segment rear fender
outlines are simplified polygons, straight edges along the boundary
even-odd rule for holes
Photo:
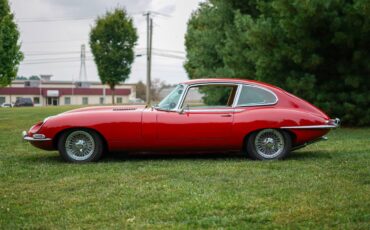
[[[285,126],[296,126],[323,125],[328,121],[323,117],[309,112],[289,109],[279,109],[271,107],[265,107],[263,108],[248,108],[243,111],[235,113],[234,120],[233,133],[237,142],[242,143],[244,139],[253,132],[260,130],[269,128],[280,129]],[[324,129],[318,130],[293,130],[287,129],[286,131],[292,135],[292,144],[294,145],[313,139],[320,137],[326,134],[329,130]]]

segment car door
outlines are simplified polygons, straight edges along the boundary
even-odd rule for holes
[[[228,148],[231,139],[234,113],[233,102],[237,89],[237,85],[222,85],[218,84],[212,88],[209,84],[201,85],[189,86],[182,102],[177,111],[157,111],[157,138],[160,144],[172,148],[195,149],[213,149]],[[218,90],[224,90],[224,92],[215,92]],[[223,87],[229,88],[224,89]]]

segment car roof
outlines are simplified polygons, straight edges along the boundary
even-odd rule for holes
[[[195,79],[183,82],[180,84],[185,84],[189,85],[207,83],[240,83],[245,84],[256,85],[274,89],[277,90],[281,90],[280,88],[270,84],[254,80],[245,79],[227,78],[202,78],[198,79]]]

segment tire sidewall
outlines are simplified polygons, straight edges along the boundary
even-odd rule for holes
[[[290,153],[291,145],[291,136],[286,132],[285,131],[276,129],[277,131],[281,133],[284,139],[284,148],[282,152],[277,156],[273,158],[266,158],[259,154],[256,149],[254,143],[255,143],[255,139],[257,135],[261,130],[255,132],[251,134],[247,140],[246,146],[247,156],[255,160],[278,160],[283,159]]]
[[[58,141],[58,149],[61,156],[65,161],[75,163],[83,163],[92,162],[96,161],[100,159],[103,153],[103,144],[100,136],[95,132],[90,130],[84,129],[72,129],[74,130],[69,130],[63,133],[60,137]],[[69,135],[76,131],[83,131],[89,133],[92,137],[95,143],[95,148],[91,156],[88,158],[84,160],[77,160],[70,157],[67,153],[65,146],[66,141]]]

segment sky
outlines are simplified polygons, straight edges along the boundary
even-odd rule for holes
[[[146,54],[146,21],[143,13],[150,11],[159,13],[153,15],[153,41],[152,80],[157,78],[170,84],[174,84],[189,79],[183,67],[185,56],[184,36],[186,32],[186,26],[192,12],[196,10],[201,0],[70,0],[9,0],[10,4],[20,31],[21,49],[25,56],[19,67],[18,76],[27,76],[45,74],[51,74],[53,80],[79,80],[80,70],[80,52],[82,43],[86,45],[86,56],[87,79],[91,81],[99,81],[98,74],[88,42],[90,30],[96,17],[103,15],[107,10],[111,10],[117,7],[124,7],[133,19],[139,36],[135,51],[137,56],[132,66],[131,74],[126,83],[135,83],[139,81],[146,82],[146,57],[141,55]]]

